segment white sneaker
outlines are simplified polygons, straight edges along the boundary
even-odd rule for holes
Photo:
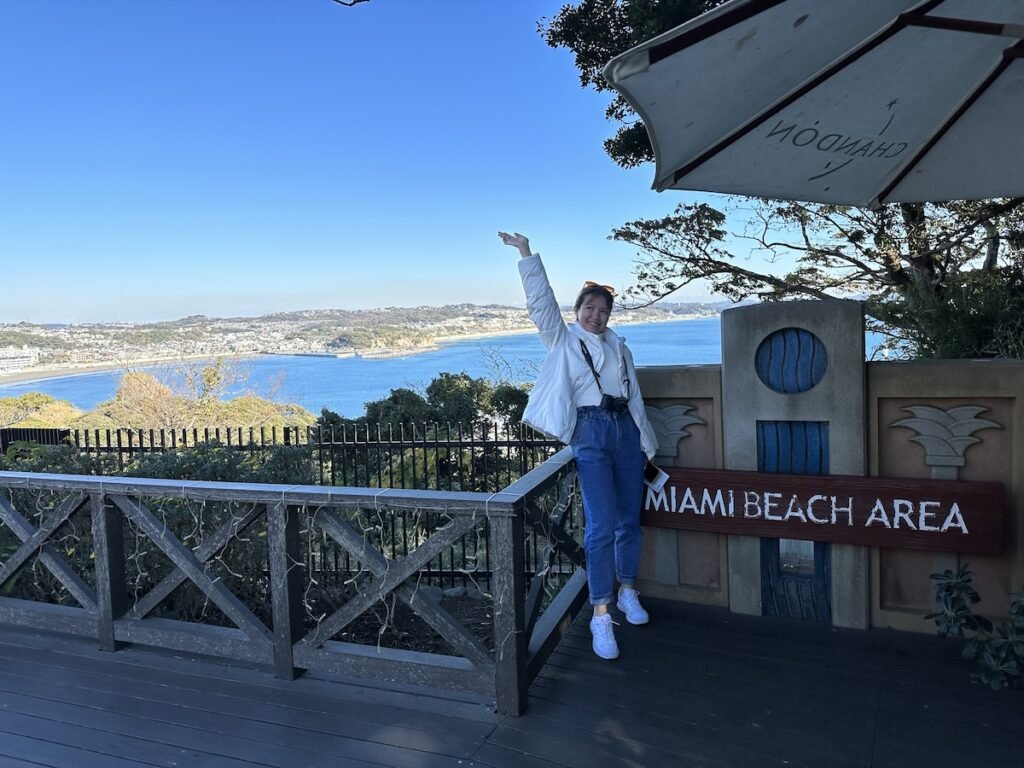
[[[618,592],[617,608],[625,614],[628,622],[634,625],[640,625],[648,623],[649,619],[649,614],[641,605],[638,598],[639,594],[635,589],[624,587]]]
[[[612,618],[610,614],[605,614],[600,616],[596,615],[590,620],[590,628],[593,638],[593,649],[595,654],[604,659],[616,659],[619,655],[619,650],[614,635]]]

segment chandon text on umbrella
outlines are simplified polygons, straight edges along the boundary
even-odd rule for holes
[[[858,138],[840,133],[831,132],[823,134],[817,127],[807,127],[801,128],[795,123],[786,124],[781,119],[766,134],[765,139],[777,138],[780,143],[789,140],[796,147],[811,147],[816,150],[829,153],[846,155],[852,157],[895,158],[905,151],[909,145],[905,142],[886,142],[862,137]],[[818,120],[813,124],[818,126]]]

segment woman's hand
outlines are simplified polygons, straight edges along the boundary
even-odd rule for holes
[[[521,257],[524,258],[531,256],[532,252],[530,248],[529,242],[527,237],[518,233],[510,234],[498,231],[498,234],[505,245],[516,247],[519,251]]]

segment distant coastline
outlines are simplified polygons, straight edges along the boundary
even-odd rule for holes
[[[138,368],[182,364],[190,361],[209,360],[220,358],[233,360],[250,359],[266,356],[312,356],[308,352],[268,351],[251,353],[218,353],[177,357],[143,358],[134,359],[129,364],[121,363],[71,364],[63,366],[42,367],[4,374],[0,374],[0,385],[29,383],[48,379],[79,376],[121,370],[126,372]],[[422,354],[439,350],[443,345],[461,342],[535,333],[536,329],[532,326],[492,332],[471,333],[437,336],[432,344],[405,348],[383,348],[358,351],[352,355],[367,360],[383,360]],[[624,326],[634,324],[656,324],[701,319],[700,315],[679,316],[625,320],[617,324]],[[334,357],[341,355],[325,354],[314,356]]]
[[[5,374],[0,374],[0,385],[29,382],[40,380],[86,375],[120,370],[129,371],[143,367],[183,364],[190,361],[209,360],[220,358],[236,360],[249,359],[263,356],[263,353],[225,353],[210,355],[195,355],[172,358],[137,359],[128,364],[114,362],[63,366],[59,367],[42,367]]]

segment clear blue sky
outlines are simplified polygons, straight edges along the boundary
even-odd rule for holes
[[[4,0],[0,13],[0,322],[160,321],[198,313],[220,317],[317,308],[361,308],[453,303],[522,303],[513,250],[500,245],[497,229],[519,230],[543,253],[558,296],[569,302],[585,278],[624,286],[630,282],[634,249],[606,239],[612,228],[634,218],[667,214],[683,194],[651,192],[652,165],[626,172],[605,156],[601,143],[614,129],[602,116],[608,97],[581,89],[569,52],[549,48],[535,30],[539,19],[554,15],[564,0],[376,0],[348,9],[328,0]]]

